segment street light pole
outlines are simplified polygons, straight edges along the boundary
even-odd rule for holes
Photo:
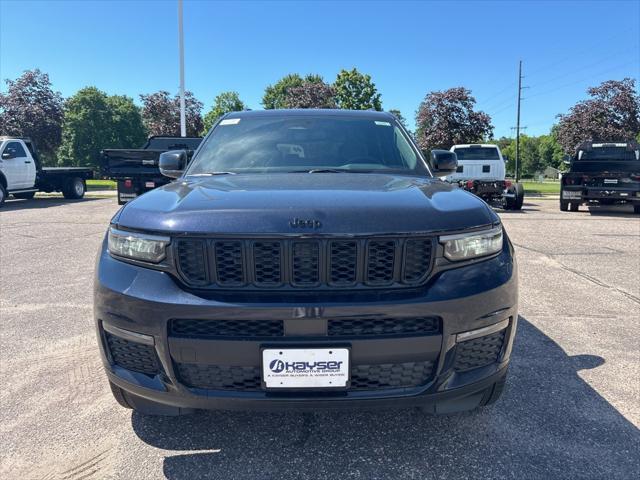
[[[186,113],[185,92],[184,69],[184,44],[183,21],[183,0],[178,0],[178,11],[179,33],[179,57],[180,79],[180,125],[181,137],[186,137]]]

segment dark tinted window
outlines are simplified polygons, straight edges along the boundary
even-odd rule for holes
[[[168,150],[196,150],[202,140],[201,138],[191,138],[187,137],[183,138],[166,137],[150,138],[145,148],[147,149]]]
[[[26,157],[27,155],[22,145],[18,142],[9,142],[2,153],[9,153],[11,156],[11,158],[15,158]]]
[[[498,153],[498,149],[494,147],[456,147],[454,150],[459,160],[500,160],[500,157]]]
[[[302,171],[317,169],[337,169],[355,171],[393,170],[424,175],[428,175],[428,171],[404,134],[392,120],[376,120],[366,118],[320,115],[284,115],[280,116],[260,116],[225,119],[215,128],[192,163],[187,174],[202,174],[210,172],[228,171],[236,173],[263,173]]]
[[[593,161],[616,160],[632,161],[637,160],[636,152],[632,150],[629,150],[625,147],[617,147],[613,146],[611,147],[595,147],[591,150],[580,150],[578,156],[578,161]]]

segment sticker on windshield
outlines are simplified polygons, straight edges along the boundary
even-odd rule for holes
[[[225,119],[221,120],[219,125],[235,125],[239,123],[241,119],[239,118],[233,118],[229,119]]]
[[[375,121],[375,124],[381,126],[391,126],[391,124],[390,122],[382,121]]]

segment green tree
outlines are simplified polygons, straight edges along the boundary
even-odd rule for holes
[[[557,128],[554,126],[550,134],[540,136],[539,151],[540,160],[543,168],[550,167],[560,169],[563,165],[563,160],[564,154],[562,146],[559,143],[557,139],[556,132]]]
[[[218,118],[227,113],[237,111],[242,111],[247,109],[246,105],[240,98],[238,92],[234,91],[226,91],[228,92],[223,92],[215,97],[213,106],[209,112],[203,118],[204,128],[202,135],[206,135]]]
[[[62,142],[58,152],[58,164],[63,165],[88,166],[97,167],[99,163],[99,155],[101,150],[105,148],[133,148],[138,147],[144,142],[146,137],[139,109],[135,105],[130,97],[122,96],[109,96],[95,87],[85,87],[67,100],[64,107],[64,119],[62,129]]]
[[[280,109],[287,108],[287,95],[289,88],[296,87],[302,87],[304,82],[313,83],[323,83],[323,79],[320,75],[312,74],[307,74],[304,78],[295,72],[284,76],[279,81],[272,85],[266,86],[262,101],[262,104],[265,109]]]
[[[532,176],[544,169],[539,152],[540,142],[540,137],[532,137],[524,135],[521,135],[520,140],[520,174],[523,176]]]
[[[387,111],[395,116],[399,123],[403,125],[405,129],[409,130],[405,118],[400,111],[401,110],[395,109],[391,109]]]
[[[342,109],[363,110],[373,109],[378,111],[382,110],[381,96],[372,80],[370,75],[359,73],[355,67],[349,71],[343,69],[338,74],[334,85],[335,95],[337,106]]]
[[[145,142],[147,138],[147,133],[142,120],[140,108],[134,104],[133,99],[127,96],[121,95],[107,96],[107,107],[111,113],[112,131],[112,138],[111,140],[112,148],[136,148],[142,146]]]

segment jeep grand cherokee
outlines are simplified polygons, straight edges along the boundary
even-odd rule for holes
[[[315,408],[417,405],[432,413],[462,411],[495,402],[503,388],[517,322],[517,272],[513,249],[498,216],[480,199],[435,177],[456,170],[455,153],[440,150],[422,153],[391,114],[370,111],[276,110],[231,113],[219,120],[187,164],[186,151],[163,152],[160,162],[162,173],[177,180],[129,202],[113,218],[98,256],[95,280],[95,319],[105,371],[117,402],[146,414],[180,414],[196,409]]]

